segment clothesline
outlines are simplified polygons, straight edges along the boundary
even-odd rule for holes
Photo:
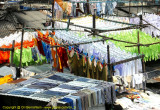
[[[150,35],[155,37],[160,35],[160,33],[159,35],[160,29],[158,28],[159,26],[159,21],[158,23],[159,16],[154,14],[147,14],[143,15],[143,19],[140,14],[140,16],[137,15],[133,18],[129,18],[125,17],[121,19],[122,18],[118,17],[115,18],[117,22],[118,21],[121,20],[119,21],[123,22],[141,25],[148,24],[146,28],[142,29],[142,31],[148,34],[150,34]],[[110,20],[114,19],[114,17],[109,17],[109,21]],[[153,18],[151,19],[148,18]],[[105,18],[107,18],[106,16]]]
[[[73,23],[69,23],[69,25],[70,25],[78,27],[87,29],[91,29],[92,31],[96,31],[100,33],[105,32],[113,31],[122,30],[133,29],[137,27],[138,28],[143,27],[143,28],[147,26],[147,24],[143,25],[136,25],[123,28],[115,29],[111,29],[107,30],[103,29],[102,31],[102,29],[98,29],[84,26],[77,25]],[[67,23],[69,22],[59,20],[55,20],[55,18],[53,21],[64,22],[62,23]],[[102,19],[104,18],[99,18]]]
[[[111,65],[114,65],[112,66],[120,64],[134,60],[141,58],[144,58],[144,55],[140,55],[138,56],[124,60],[117,62],[111,63]]]
[[[87,44],[97,42],[105,41],[109,39],[110,38],[106,38],[102,39],[93,41],[86,42],[76,43],[70,44],[58,45],[51,46],[51,48],[60,47],[64,47],[78,45]]]
[[[73,23],[68,24],[70,25],[82,28],[90,29],[95,30],[99,30],[94,28],[82,26],[73,24]],[[52,21],[56,21],[66,23],[67,23],[69,22],[58,20],[52,19]]]
[[[130,25],[137,25],[135,24],[127,23],[118,21],[106,19],[101,18],[104,20],[117,23]]]
[[[151,45],[160,44],[160,42],[154,42],[156,43],[144,44],[140,44],[127,46],[124,47],[128,47],[141,46],[147,46],[147,47]]]
[[[79,1],[68,1],[71,3],[98,3],[109,2],[107,3],[113,2],[126,3],[130,3],[128,2],[133,3],[140,3],[138,2],[142,3],[142,2],[146,3],[150,3],[150,1],[131,1],[133,0],[129,1],[115,0],[108,1],[104,0],[90,0],[86,1],[83,0]]]
[[[113,37],[111,38],[107,37],[103,35],[96,34],[96,35],[104,38],[108,38],[108,39],[121,42],[133,44],[138,44],[136,43],[131,42],[120,40],[114,39]]]
[[[142,17],[144,16],[140,15],[140,16],[137,15],[135,16],[140,18],[140,25],[145,25],[141,23],[143,22],[142,21],[146,22],[147,24],[153,27],[159,31],[160,31],[160,29],[155,26],[144,19]]]
[[[126,30],[133,29],[137,29],[138,27],[138,29],[142,27],[141,25],[133,25],[135,26],[131,26],[117,29],[104,30],[99,30],[99,33],[108,32],[113,31]],[[148,25],[146,24],[147,25],[143,25],[143,29],[144,28]]]
[[[136,7],[153,7],[158,6],[156,7],[160,6],[159,4],[157,5],[143,5],[131,6],[118,6],[115,8],[123,8]]]
[[[35,31],[36,30],[69,30],[67,28],[65,29],[59,29],[51,28],[47,29],[41,28],[34,28],[30,27],[26,27],[24,28],[15,28],[18,29],[30,29]]]
[[[0,48],[0,51],[13,51],[15,49],[13,48]]]
[[[112,40],[126,43],[135,44],[137,45],[127,46],[125,47],[139,46],[147,46],[156,44],[160,43],[160,42],[157,42],[149,44],[139,44],[131,42],[123,41],[124,40],[119,40],[112,38],[107,37],[102,35],[96,34],[96,35],[107,39],[104,39],[106,40],[110,40],[108,39]],[[93,43],[91,42],[85,42],[87,43],[84,42],[79,44],[74,44],[68,45],[70,44],[64,45],[57,45],[52,47],[59,47],[66,46],[77,45],[89,43]],[[33,29],[37,30],[38,29],[26,27],[29,29]],[[42,30],[53,30],[51,29],[39,29]],[[121,29],[116,29],[112,31],[118,30],[122,30],[122,27]],[[133,28],[137,26],[134,26],[130,29],[135,29]],[[59,30],[66,30],[64,29],[56,29]],[[103,38],[102,40],[99,41],[104,41],[104,40]],[[98,41],[93,41],[96,42],[100,42]],[[123,28],[124,30],[126,29],[124,28]],[[24,29],[26,29],[25,27]],[[79,31],[78,29],[77,31]],[[87,32],[89,32],[88,30]],[[22,28],[21,27],[21,29],[22,29]],[[71,31],[72,31],[72,30],[71,29]],[[75,30],[74,29],[74,31],[75,31]]]
[[[112,31],[125,30],[130,28],[131,29],[135,29],[135,27],[138,27],[150,25],[154,27],[160,31],[160,29],[159,29],[146,21],[147,20],[141,19],[144,21],[148,23],[148,24],[143,25],[145,24],[142,25],[142,24],[134,26],[132,26],[124,28],[116,29],[108,30],[108,31]],[[125,46],[127,47],[140,46],[151,46],[149,45],[159,44],[160,42],[154,42],[156,43],[145,44],[141,44],[137,43],[139,44],[136,43],[136,45],[129,46]],[[120,40],[119,40],[112,38],[110,39],[113,40],[122,42],[134,44],[132,42],[128,42]],[[100,36],[104,38],[106,38],[106,37],[98,34],[94,34]],[[104,30],[99,31],[102,32],[100,31],[105,32],[107,31]],[[88,30],[85,31],[90,32]],[[138,17],[139,17],[139,16],[138,15]],[[71,23],[71,25],[72,25],[72,24]],[[94,30],[94,29],[93,28],[93,30]]]
[[[128,16],[116,15],[107,15],[108,16],[119,17],[123,17],[134,18],[133,16]],[[105,14],[101,14],[102,16],[106,16]]]
[[[132,45],[132,46],[126,46],[126,47],[132,47],[132,46],[149,46],[149,45],[154,45],[154,44],[157,44],[160,43],[160,42],[151,43],[151,44],[137,44],[137,43],[133,43],[133,42],[127,42],[127,41],[118,40],[113,38],[108,38],[106,39],[107,41],[109,39],[117,41],[124,42],[124,43],[136,44],[136,45]],[[136,26],[141,26],[141,25],[136,25],[136,26],[127,27],[127,28],[115,29],[115,30],[108,30],[108,31],[125,30],[127,29],[130,28],[130,29],[134,29],[134,27],[136,27]],[[66,29],[40,29],[40,30],[66,30]],[[34,28],[31,28],[31,27],[25,27],[24,29],[33,29],[33,30],[39,30]],[[104,36],[97,34],[99,36],[107,38]],[[79,45],[79,44],[72,44],[72,45]],[[66,23],[65,21],[60,21],[60,22],[65,22]],[[74,26],[78,26],[79,27],[79,25],[74,25]],[[59,46],[54,46],[54,47],[59,47]],[[70,25],[73,25],[71,22]],[[80,26],[80,27],[83,27],[84,28],[84,26]],[[103,30],[103,33],[104,31],[106,32],[105,30]],[[65,46],[69,46],[69,45],[65,45]],[[56,21],[59,21],[59,20],[56,20]],[[85,28],[88,28],[88,27],[85,27]],[[22,29],[22,28],[19,28],[19,29]],[[92,29],[92,28],[89,28],[89,29]],[[98,29],[95,29],[95,30],[98,30]],[[151,25],[151,24],[148,24]],[[146,26],[146,25],[143,25]],[[84,43],[81,43],[84,44]],[[143,20],[143,19],[142,19]],[[154,26],[155,27],[155,26]],[[93,28],[94,29],[94,28]],[[77,30],[78,31],[78,30]],[[101,31],[102,31],[102,30]]]
[[[145,20],[143,19],[141,19],[153,27],[160,31],[160,29],[159,29]]]

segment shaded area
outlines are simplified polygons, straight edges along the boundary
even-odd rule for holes
[[[33,99],[19,97],[11,96],[0,95],[0,99],[2,100],[0,104],[0,109],[4,110],[3,109],[5,108],[2,106],[7,106],[11,107],[12,106],[17,106],[15,107],[19,106],[21,107],[24,106],[36,106],[45,107],[48,103],[49,102],[44,102],[36,100],[31,100]],[[27,109],[21,109],[24,110],[29,110]],[[31,110],[36,110],[34,109],[28,109]],[[38,109],[41,110],[43,109]]]
[[[146,72],[148,72],[148,78],[146,86],[147,86],[147,90],[151,91],[155,93],[160,94],[160,78],[157,77],[160,77],[160,59],[156,60],[158,61],[154,61],[146,62]]]
[[[147,90],[151,91],[155,93],[160,94],[160,82],[158,83],[147,83]]]
[[[148,78],[150,79],[155,78],[159,76],[160,76],[160,59],[159,59],[155,61],[150,61],[145,63],[146,67],[146,71],[148,74]]]

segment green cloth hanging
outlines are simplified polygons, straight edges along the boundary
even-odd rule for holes
[[[46,63],[47,59],[46,61],[46,57],[41,55],[42,62],[40,59],[37,53],[37,59],[38,57],[37,61],[34,61],[32,57],[32,52],[31,48],[23,48],[22,57],[22,64],[21,65],[22,67],[27,66],[36,65]],[[20,49],[15,49],[13,59],[13,64],[18,67],[20,62]],[[10,62],[11,60],[11,51],[10,53]]]

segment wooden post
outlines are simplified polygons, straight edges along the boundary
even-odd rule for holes
[[[19,77],[20,77],[20,72],[22,64],[22,56],[23,48],[23,44],[24,32],[24,25],[23,23],[22,33],[21,44],[20,57],[20,61],[18,70],[19,70],[17,73],[16,78]]]
[[[118,7],[117,9],[117,17],[118,15]],[[118,6],[118,0],[117,2],[117,8]]]
[[[143,55],[141,55],[127,59],[116,62],[110,64],[114,66],[115,65],[116,65],[128,62],[135,60],[136,60],[143,57]]]
[[[144,74],[145,70],[145,66],[144,57],[146,56],[143,56],[142,59],[142,71]]]
[[[143,14],[143,0],[142,1],[142,16]]]
[[[22,60],[22,56],[23,48],[23,44],[24,32],[24,23],[23,25],[22,32],[21,45],[20,57],[20,61],[19,65],[20,69],[22,65],[21,66]]]
[[[95,33],[96,23],[96,9],[94,9],[94,13],[92,18],[94,19],[92,19],[93,23],[92,21],[93,26],[93,30],[92,33],[93,31],[93,36],[95,36],[96,32]]]
[[[112,66],[110,62],[110,54],[109,45],[107,45],[107,50],[108,62],[108,66],[109,72],[108,77],[108,81],[112,82]]]
[[[108,63],[108,70],[109,68],[108,80],[109,82],[113,82],[112,77],[112,67],[113,67],[110,62],[110,52],[109,45],[107,45],[107,49]],[[111,86],[111,90],[110,93],[111,91],[111,96],[112,102],[110,106],[109,105],[109,110],[112,110],[113,108],[113,95],[112,88]],[[106,104],[105,109],[108,110],[107,105],[106,103],[105,106]]]
[[[137,7],[137,14],[138,12],[138,5]],[[138,3],[138,2],[137,1],[137,3]]]
[[[108,60],[108,64],[110,64],[110,54],[109,45],[107,45],[107,50]]]
[[[138,46],[138,52],[140,55],[140,44],[139,46],[140,42],[139,39],[140,41],[139,36],[139,30],[137,33],[137,38],[138,42],[137,40]]]
[[[11,61],[10,65],[13,66],[13,62],[14,52],[15,40],[13,40],[12,46],[11,57]]]
[[[52,2],[52,28],[54,28],[54,2],[55,4],[54,0]]]
[[[87,0],[87,5],[86,3],[87,7],[87,16],[89,13],[89,0]]]
[[[142,26],[142,15],[140,15],[140,26]],[[141,32],[142,31],[142,27],[140,27]]]
[[[130,16],[130,12],[131,0],[129,0],[129,18]]]
[[[67,25],[67,30],[69,30],[70,21],[70,17],[69,17]]]
[[[145,67],[144,56],[142,58],[142,72],[145,73]],[[146,90],[146,81],[145,79],[144,86],[144,93]]]

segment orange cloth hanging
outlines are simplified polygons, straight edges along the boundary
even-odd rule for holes
[[[3,55],[3,59],[6,60],[10,59],[9,58],[10,51],[2,51]],[[9,46],[3,45],[2,44],[2,48],[9,48]]]
[[[60,47],[58,48],[57,49],[58,63],[57,65],[56,53],[56,49],[54,48],[51,49],[52,56],[53,60],[54,64],[53,62],[53,67],[56,68],[57,66],[58,64],[58,66],[57,70],[61,72],[63,72],[63,69],[61,61],[60,54],[59,53],[63,52],[61,51],[61,47]],[[57,45],[61,45],[54,42],[56,41],[52,38],[51,39],[51,46]]]
[[[54,64],[53,62],[53,67],[56,68],[57,67],[56,56],[56,52],[55,48],[52,48],[51,51],[53,60]],[[55,41],[52,37],[51,42],[52,47],[53,46],[56,45]]]
[[[62,47],[61,47],[57,48],[58,62],[59,60],[58,64],[59,62],[58,68],[57,68],[59,72],[63,72],[62,60],[61,62],[62,58],[61,60]],[[60,45],[59,43],[58,45]]]
[[[47,30],[46,34],[44,36],[46,39],[49,35],[49,31]]]
[[[5,63],[9,63],[10,51],[0,51],[0,64]],[[9,46],[3,45],[2,44],[1,48],[10,48],[10,44]]]
[[[37,30],[38,35],[38,39],[39,39],[44,42],[48,44],[50,44],[51,40],[50,42],[50,37],[48,37],[49,35],[49,31],[48,31],[44,34]]]
[[[10,51],[0,51],[0,64],[7,63],[11,62],[10,61],[9,59],[10,57]],[[25,48],[29,47],[33,47],[34,45],[34,39],[32,39],[32,41],[25,40],[23,43],[23,47]],[[3,44],[0,48],[12,48],[12,44],[7,45],[9,46],[4,45]],[[21,43],[17,42],[15,44],[15,48],[20,49],[21,45]]]
[[[56,52],[55,48],[52,48],[51,51],[52,57],[54,62],[53,65],[54,68],[58,67],[57,70],[61,72],[63,72],[63,64],[62,59],[63,61],[62,55],[63,57],[62,52],[62,47],[58,47],[57,49],[58,63],[57,65]],[[49,36],[49,32],[48,31],[44,34],[37,30],[38,36],[38,40],[40,40],[46,43],[52,45],[50,46],[59,45],[61,44],[56,43],[54,39],[51,37],[47,37]],[[35,38],[34,40],[35,44],[37,41]],[[54,34],[55,34],[55,32],[51,33]]]
[[[32,41],[25,40],[23,43],[23,47],[26,48],[35,46],[34,45],[34,39],[32,39]],[[17,42],[15,44],[15,48],[20,49],[21,47],[21,43]]]
[[[36,30],[38,34],[39,37],[43,37],[43,33],[38,30]]]
[[[37,39],[35,38],[33,38],[34,42],[34,45],[37,46],[38,46]]]
[[[50,34],[55,35],[55,32],[54,31]]]

